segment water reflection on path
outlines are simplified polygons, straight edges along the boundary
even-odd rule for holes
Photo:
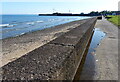
[[[95,79],[97,75],[96,64],[95,63],[100,61],[94,58],[96,54],[97,55],[96,53],[95,55],[95,50],[96,52],[95,48],[98,48],[96,47],[100,45],[100,41],[104,38],[106,34],[99,29],[100,28],[95,28],[91,43],[90,44],[90,45],[86,58],[85,62],[83,66],[82,71],[80,75],[80,80],[94,80],[94,77]]]

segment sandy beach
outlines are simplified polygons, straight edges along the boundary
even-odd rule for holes
[[[85,22],[88,19],[84,19],[84,20],[75,21],[68,23],[64,24],[49,28],[33,32],[29,33],[19,36],[5,39],[2,40],[2,63],[0,64],[0,68],[1,67],[10,62],[13,61],[27,53],[45,44],[54,39],[74,28]]]

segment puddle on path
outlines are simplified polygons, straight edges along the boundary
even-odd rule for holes
[[[100,41],[104,38],[106,34],[98,28],[95,28],[91,43],[90,44],[86,58],[83,66],[82,71],[80,74],[80,80],[93,80],[96,73],[97,73],[96,70],[95,62],[99,62],[100,61],[94,58],[96,54],[95,53],[96,50],[94,49],[96,48],[100,45]]]

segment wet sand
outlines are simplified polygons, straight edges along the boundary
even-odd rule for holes
[[[86,21],[86,19],[82,20],[76,21],[73,22],[64,24],[49,28],[38,31],[37,31],[30,33],[28,33],[20,36],[4,39],[2,41],[2,64],[1,62],[0,67],[12,61],[13,61],[29,52],[45,44],[54,39],[58,37],[66,32],[67,32],[72,29],[78,26]]]

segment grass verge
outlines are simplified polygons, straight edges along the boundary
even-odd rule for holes
[[[107,20],[118,26],[119,28],[120,26],[120,15],[109,15],[106,17],[112,17]]]

